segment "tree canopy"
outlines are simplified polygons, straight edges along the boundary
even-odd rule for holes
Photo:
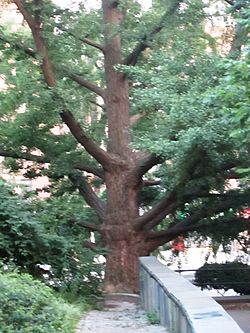
[[[226,56],[222,56],[217,41],[205,30],[210,18],[220,15],[220,20],[236,16],[246,21],[248,1],[209,1],[206,6],[203,1],[155,0],[148,11],[143,11],[139,2],[130,0],[102,0],[99,8],[89,9],[83,0],[74,8],[61,8],[49,0],[12,0],[26,23],[15,28],[3,25],[0,32],[1,52],[1,71],[6,85],[1,94],[0,155],[6,157],[5,164],[13,170],[23,170],[26,177],[32,178],[47,174],[51,181],[51,190],[62,193],[69,189],[76,190],[83,200],[82,210],[87,204],[95,211],[90,220],[82,222],[82,226],[95,233],[107,250],[106,278],[105,288],[106,292],[119,291],[136,291],[138,287],[138,256],[145,255],[179,235],[196,230],[207,229],[211,233],[237,226],[239,231],[247,228],[246,221],[237,215],[237,211],[249,205],[250,193],[245,181],[249,163],[249,148],[247,140],[234,135],[236,119],[244,120],[244,136],[248,131],[249,117],[247,113],[248,85],[247,74],[244,69],[248,66],[248,56],[241,55],[246,43],[248,24],[239,21],[240,28],[232,33],[229,55],[231,65],[224,65]],[[226,189],[231,178],[237,178],[240,186],[236,189]],[[222,14],[210,14],[211,6],[217,5]],[[243,84],[238,95],[238,75]]]

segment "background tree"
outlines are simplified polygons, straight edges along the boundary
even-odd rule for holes
[[[7,164],[13,168],[25,168],[27,177],[35,177],[41,173],[49,176],[52,181],[71,182],[83,199],[83,209],[86,204],[93,208],[95,215],[94,222],[85,221],[80,224],[98,235],[107,249],[105,279],[105,292],[138,292],[138,257],[146,255],[181,234],[208,227],[215,232],[218,226],[238,225],[240,231],[246,227],[235,214],[236,210],[248,205],[250,196],[249,189],[243,187],[236,190],[224,191],[229,179],[237,175],[237,168],[246,166],[249,158],[246,149],[242,149],[239,141],[230,138],[231,125],[221,114],[220,109],[208,92],[217,85],[224,71],[218,64],[220,58],[215,41],[203,31],[206,17],[203,1],[154,1],[151,9],[144,13],[137,1],[127,0],[120,1],[102,0],[102,7],[96,10],[87,10],[83,1],[76,10],[57,8],[50,0],[41,1],[12,0],[27,23],[15,33],[4,27],[1,34],[1,66],[7,86],[2,95],[1,111],[0,155],[8,157]],[[89,182],[88,173],[94,175],[94,182]],[[33,161],[32,167],[27,165],[26,161]],[[154,189],[154,196],[150,195],[150,188]]]

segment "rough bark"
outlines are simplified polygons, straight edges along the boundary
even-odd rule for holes
[[[125,240],[123,237],[116,239],[117,233],[112,238],[111,234],[113,233],[109,232],[110,241],[107,240],[107,244],[109,248],[109,252],[107,256],[104,291],[107,293],[123,292],[132,293],[138,293],[139,289],[139,263],[138,258],[141,256],[145,256],[150,254],[148,246],[145,242],[145,236],[142,234],[135,234],[128,232]],[[125,230],[120,229],[120,233],[124,235]]]

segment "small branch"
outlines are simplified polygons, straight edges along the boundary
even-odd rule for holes
[[[233,7],[233,9],[237,10],[241,10],[240,9],[248,6],[248,1],[238,1],[228,0],[224,0],[226,3]]]
[[[149,180],[145,179],[144,181],[143,179],[143,185],[144,187],[153,186],[161,185],[162,181],[161,183],[161,180]]]
[[[137,62],[140,55],[147,47],[149,47],[150,43],[153,39],[155,35],[161,31],[164,28],[166,19],[174,14],[179,6],[180,1],[178,0],[173,0],[169,9],[165,12],[160,21],[154,28],[151,32],[147,33],[146,33],[142,36],[141,40],[134,49],[129,56],[125,59],[124,64],[126,65],[130,65],[134,66]]]
[[[232,0],[224,0],[226,3],[232,6],[236,5],[234,4],[236,3]]]
[[[138,123],[139,120],[145,117],[147,113],[146,112],[143,112],[133,115],[130,116],[130,125],[132,126]]]
[[[106,178],[105,177],[104,170],[101,168],[95,167],[90,165],[86,165],[82,163],[77,163],[73,165],[73,168],[76,169],[83,171],[85,171],[94,175],[102,179]]]
[[[74,172],[76,173],[69,174],[69,178],[74,185],[78,188],[79,192],[83,197],[89,206],[93,208],[98,216],[102,221],[104,220],[106,207],[105,203],[99,198],[98,197],[93,190],[90,184],[88,184],[84,177],[78,172]]]
[[[86,44],[98,49],[104,53],[105,49],[103,48],[105,47],[100,44],[88,38],[79,38],[79,40]],[[74,35],[72,34],[71,34],[72,36]]]
[[[105,50],[103,45],[100,44],[86,37],[78,37],[73,33],[64,28],[61,24],[56,24],[56,27],[60,30],[67,33],[69,35],[79,40],[84,43],[97,49],[98,49],[104,53]]]
[[[68,77],[72,79],[74,81],[80,85],[102,97],[104,100],[105,95],[105,91],[101,88],[94,84],[86,80],[85,80],[78,75],[77,74],[69,73],[68,72]]]
[[[111,159],[108,153],[102,149],[92,140],[87,136],[81,127],[78,121],[74,118],[73,114],[69,111],[65,111],[61,113],[61,117],[62,119],[69,128],[71,132],[78,142],[85,148],[87,152],[91,155],[105,168],[109,168],[111,161]]]
[[[85,222],[86,221],[79,221],[71,219],[69,222],[74,225],[77,225],[89,230],[90,231],[94,232],[95,231],[101,232],[101,226],[99,225],[97,225]]]

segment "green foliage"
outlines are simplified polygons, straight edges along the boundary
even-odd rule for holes
[[[243,295],[250,295],[250,266],[246,264],[239,262],[226,262],[228,263],[220,264],[217,263],[211,264],[206,263],[196,271],[194,280],[195,284],[203,288],[210,289],[212,288],[217,289],[222,289],[227,290],[232,289],[236,292]]]
[[[68,333],[75,331],[75,326],[80,317],[80,310],[75,306],[68,304],[61,299],[55,296],[51,289],[40,282],[35,280],[30,276],[26,274],[9,273],[5,274],[0,273],[0,322],[1,332],[16,333],[16,332],[29,333],[53,333],[57,332]]]
[[[231,125],[231,135],[235,140],[239,140],[242,144],[248,146],[250,138],[250,111],[249,107],[250,103],[250,88],[249,84],[250,80],[249,72],[250,60],[250,49],[249,38],[246,37],[245,43],[241,46],[242,52],[238,58],[228,59],[221,63],[225,70],[225,74],[222,78],[218,87],[215,91],[216,101],[221,108],[227,120]],[[238,22],[243,30],[244,35],[249,37],[250,27],[249,23],[250,13],[249,7],[240,11],[237,16]]]
[[[147,317],[148,321],[151,325],[158,325],[160,323],[159,318],[159,316],[156,311],[152,311],[152,312],[147,313]]]
[[[37,276],[55,287],[70,293],[73,295],[80,294],[86,297],[99,293],[98,288],[101,278],[101,274],[102,266],[94,262],[94,258],[97,253],[85,248],[83,243],[88,239],[88,234],[83,232],[82,228],[73,225],[69,221],[73,214],[74,209],[79,208],[79,199],[66,197],[68,198],[43,201],[33,202],[14,194],[12,189],[3,182],[0,183],[0,259],[7,264],[12,261],[21,271],[28,272],[33,275]],[[50,269],[43,269],[43,265],[49,265]],[[68,209],[65,209],[66,201]]]

